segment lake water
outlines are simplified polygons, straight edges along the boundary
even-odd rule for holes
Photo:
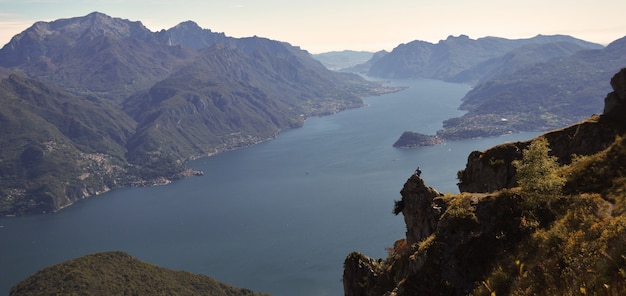
[[[367,107],[346,111],[335,115],[308,119],[303,127],[284,132],[276,140],[192,162],[190,166],[204,171],[206,175],[177,181],[167,186],[122,189],[85,200],[54,214],[0,219],[0,294],[7,294],[10,287],[43,267],[94,252],[120,250],[148,262],[173,269],[205,274],[230,284],[276,295],[343,295],[342,278],[344,258],[353,250],[374,257],[386,257],[385,249],[404,236],[405,228],[402,217],[392,215],[394,200],[400,199],[399,190],[418,164],[426,183],[442,192],[457,192],[456,173],[465,166],[468,154],[503,142],[530,139],[537,133],[518,134],[492,138],[452,142],[439,146],[408,150],[395,149],[391,146],[405,130],[431,134],[441,128],[442,120],[463,114],[457,108],[463,95],[469,90],[468,86],[432,80],[412,81],[395,81],[391,84],[410,86],[406,91],[365,99]]]

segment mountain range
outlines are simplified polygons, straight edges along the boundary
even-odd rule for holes
[[[363,105],[362,97],[393,91],[355,75],[330,71],[305,51],[286,43],[259,37],[233,38],[201,28],[189,20],[167,30],[152,32],[139,22],[116,18],[95,12],[85,16],[37,23],[14,37],[0,51],[0,98],[2,129],[0,160],[0,215],[14,215],[55,211],[83,198],[121,186],[166,183],[172,179],[199,173],[186,170],[183,164],[190,159],[253,144],[273,138],[282,130],[300,126],[307,117],[330,114]]]
[[[434,44],[429,42],[417,40],[404,44],[400,44],[387,54],[371,65],[367,73],[367,76],[387,78],[407,79],[411,78],[434,79],[464,83],[475,83],[493,74],[494,65],[503,65],[503,61],[510,61],[505,67],[499,67],[500,70],[504,70],[508,67],[517,67],[526,63],[533,63],[554,57],[565,56],[584,49],[597,49],[603,46],[564,35],[554,35],[548,36],[540,35],[526,39],[510,39],[495,37],[487,37],[476,39],[472,39],[465,35],[451,36]]]

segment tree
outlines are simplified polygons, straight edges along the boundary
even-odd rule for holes
[[[531,143],[523,152],[522,160],[517,160],[512,163],[517,168],[517,181],[523,192],[533,197],[537,197],[541,196],[548,197],[552,197],[561,193],[561,191],[566,179],[559,174],[559,170],[560,166],[555,156],[549,156],[549,143],[545,137],[539,137],[531,142]]]

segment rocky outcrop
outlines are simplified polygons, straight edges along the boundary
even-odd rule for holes
[[[563,164],[570,164],[573,155],[591,155],[603,150],[613,143],[616,136],[621,135],[626,131],[626,69],[622,69],[619,73],[615,74],[611,81],[613,91],[606,96],[604,112],[602,115],[595,115],[582,122],[560,129],[549,132],[543,135],[549,141],[552,155],[558,157],[559,162]],[[466,168],[459,172],[458,176],[460,181],[458,185],[461,192],[490,192],[505,188],[511,188],[516,186],[515,169],[511,164],[512,160],[521,159],[523,150],[530,142],[518,142],[499,145],[484,151],[474,151],[468,157]]]
[[[421,241],[432,233],[435,229],[440,216],[445,206],[441,198],[443,195],[431,187],[426,186],[423,180],[419,176],[413,175],[408,180],[401,191],[402,199],[396,202],[395,213],[401,212],[403,214],[407,230],[406,234],[407,244],[411,245]]]
[[[483,152],[479,151],[472,152],[468,157],[466,168],[458,173],[458,177],[460,181],[458,185],[461,192],[489,192],[504,188],[514,187],[516,183],[515,174],[515,169],[511,163],[514,159],[521,159],[522,154],[521,151],[526,147],[528,143],[517,142],[515,143],[508,143],[491,148]]]
[[[491,195],[467,194],[456,196],[446,196],[425,185],[421,178],[414,175],[409,178],[401,191],[402,199],[396,202],[395,213],[402,213],[407,227],[406,238],[397,241],[389,250],[389,257],[385,259],[374,259],[357,252],[352,253],[345,259],[343,280],[345,295],[465,295],[474,288],[477,279],[490,268],[489,262],[497,258],[496,254],[506,253],[527,234],[519,228],[521,213],[518,196],[514,194],[496,197]]]
[[[388,277],[385,273],[385,266],[381,260],[376,260],[357,252],[352,252],[346,259],[344,263],[344,273],[343,277],[344,291],[344,296],[378,296],[383,295],[394,287],[393,280]]]
[[[622,69],[621,71],[614,76],[611,80],[611,85],[613,89],[613,92],[608,94],[605,100],[604,115],[612,120],[622,121],[626,119],[625,115],[626,111],[626,69]]]
[[[407,227],[406,240],[399,240],[394,247],[390,249],[390,255],[400,257],[407,252],[409,247],[421,242],[435,232],[443,211],[447,208],[446,202],[442,199],[443,195],[431,187],[426,186],[421,178],[416,175],[412,175],[405,184],[401,192],[402,199],[395,203],[394,214],[402,213]],[[387,261],[373,259],[357,252],[353,252],[346,259],[344,263],[344,274],[343,279],[345,295],[394,295],[391,291],[397,291],[396,282],[398,274],[389,272],[395,266]],[[395,267],[403,270],[395,272],[402,274],[409,272],[396,265]],[[417,259],[416,264],[422,266],[423,262]]]

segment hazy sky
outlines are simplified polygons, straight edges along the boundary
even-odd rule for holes
[[[390,50],[399,44],[417,40],[429,41],[435,43],[452,35],[465,34],[475,39],[486,36],[493,36],[509,38],[526,38],[541,34],[565,34],[596,43],[607,44],[626,35],[626,0],[527,0],[507,1],[485,0],[389,0],[385,1],[351,0],[232,0],[0,0],[0,47],[9,42],[10,38],[29,27],[36,21],[47,21],[86,15],[96,10],[111,16],[140,22],[153,31],[170,28],[183,21],[192,20],[202,27],[234,37],[260,36],[291,43],[314,53],[346,49],[376,51],[383,49]]]

